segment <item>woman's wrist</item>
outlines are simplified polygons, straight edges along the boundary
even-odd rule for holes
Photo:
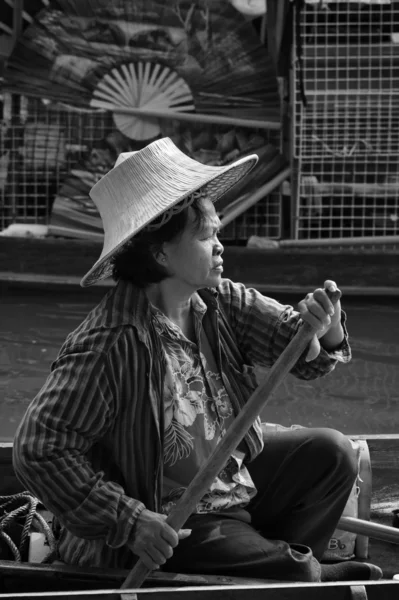
[[[333,351],[339,347],[342,343],[345,337],[345,334],[342,326],[340,322],[336,326],[329,329],[324,336],[321,337],[319,341],[322,347],[327,351]]]

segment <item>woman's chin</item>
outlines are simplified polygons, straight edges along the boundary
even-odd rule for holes
[[[209,278],[210,282],[208,285],[211,286],[215,286],[219,285],[221,281],[223,276],[222,273],[224,272],[220,271],[213,270]]]
[[[216,287],[220,284],[223,277],[221,272],[215,271],[213,270],[209,275],[202,280],[202,282],[201,283],[199,279],[196,283],[192,282],[196,290],[208,287]]]

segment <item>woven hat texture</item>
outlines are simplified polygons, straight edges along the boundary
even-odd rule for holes
[[[103,223],[104,235],[103,249],[100,257],[81,281],[81,287],[90,286],[112,274],[112,259],[125,243],[140,231],[188,196],[199,190],[214,202],[244,177],[255,165],[258,159],[255,153],[226,166],[216,167],[203,164],[189,157],[179,150],[170,138],[162,138],[148,145],[140,151],[124,153],[119,156],[113,168],[92,187],[90,195],[98,209]]]

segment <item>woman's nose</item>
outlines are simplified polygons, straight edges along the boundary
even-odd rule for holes
[[[224,248],[224,247],[219,240],[218,240],[216,244],[215,245],[214,250],[214,254],[218,256],[223,254]]]

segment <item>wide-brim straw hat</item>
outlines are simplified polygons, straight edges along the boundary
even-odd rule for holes
[[[253,154],[240,159],[229,165],[220,167],[205,165],[187,156],[167,137],[151,143],[140,151],[123,153],[118,158],[114,167],[93,186],[89,193],[101,216],[104,232],[103,249],[99,259],[81,280],[81,287],[87,287],[112,275],[112,259],[132,237],[164,213],[195,192],[200,190],[211,200],[215,202],[244,177],[256,164],[258,156]]]

